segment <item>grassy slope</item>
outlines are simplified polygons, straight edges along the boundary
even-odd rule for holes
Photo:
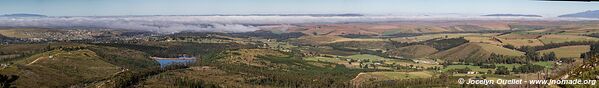
[[[585,36],[571,35],[544,35],[538,39],[544,43],[544,44],[555,43],[560,43],[572,41],[599,41],[599,39],[597,38]]]
[[[45,33],[52,32],[61,32],[64,30],[59,30],[43,29],[39,29],[23,28],[15,28],[13,29],[0,29],[0,34],[1,34],[8,37],[21,38],[39,38],[42,36],[38,36],[26,34],[27,33],[42,33],[47,32]]]
[[[452,48],[448,50],[442,51],[435,54],[433,56],[437,58],[443,58],[451,60],[464,59],[469,57],[476,58],[487,58],[493,53],[503,55],[515,56],[519,56],[523,55],[523,52],[521,52],[514,50],[509,49],[498,46],[486,44],[478,43],[467,43],[461,45],[457,47]]]
[[[426,71],[419,71],[417,72],[366,72],[358,74],[353,80],[352,78],[352,82],[357,83],[365,83],[381,81],[390,80],[395,80],[410,79],[425,78],[429,78],[434,76],[434,73]]]
[[[204,66],[194,66],[189,69],[165,72],[151,78],[141,83],[143,87],[158,87],[166,85],[171,86],[188,87],[190,86],[182,83],[190,82],[195,83],[202,82],[206,84],[217,84],[222,87],[279,87],[290,86],[277,83],[271,83],[270,81],[282,80],[278,82],[287,82],[301,81],[302,85],[330,85],[330,83],[324,83],[323,81],[331,79],[341,82],[349,82],[357,73],[357,72],[332,63],[327,63],[306,61],[299,59],[290,58],[287,54],[265,49],[243,49],[239,50],[235,50],[222,53],[213,58],[208,59],[204,59],[200,62]],[[162,81],[164,80],[180,80],[178,81]],[[303,86],[307,88],[311,86]],[[262,83],[264,81],[267,83]]]
[[[145,68],[159,65],[156,61],[150,58],[149,59],[149,55],[139,51],[127,49],[110,47],[93,46],[88,48],[98,54],[98,56],[103,57],[102,60],[118,66],[130,69],[134,69]]]
[[[387,52],[386,53],[390,55],[402,56],[415,58],[427,56],[432,54],[438,51],[438,50],[432,47],[424,45],[411,45],[413,46],[408,46],[395,49],[393,49]]]
[[[580,54],[590,51],[590,46],[586,45],[579,45],[575,46],[565,46],[557,48],[550,49],[539,51],[542,54],[546,54],[552,52],[554,52],[558,58],[579,58],[580,56]]]
[[[38,54],[25,59],[16,63],[15,64],[1,70],[0,69],[0,73],[5,74],[13,74],[21,76],[16,83],[18,87],[32,88],[37,87],[67,87],[81,82],[85,82],[97,80],[106,77],[110,76],[115,73],[121,70],[120,67],[111,64],[100,59],[100,57],[95,52],[85,49],[84,50],[68,51],[56,50]]]

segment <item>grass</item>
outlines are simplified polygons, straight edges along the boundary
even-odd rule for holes
[[[381,60],[391,60],[383,57],[382,57],[374,55],[366,54],[357,54],[355,55],[345,56],[348,58],[354,59],[357,60],[368,60],[372,61]]]
[[[483,72],[487,72],[489,70],[493,70],[494,72],[494,69],[492,69],[480,68],[480,66],[464,65],[450,65],[445,68],[440,71],[444,71],[445,72],[450,70],[453,69],[461,69],[468,68],[472,70],[472,71]]]
[[[304,58],[304,60],[309,61],[320,61],[327,62],[336,63],[347,62],[344,60],[337,59],[335,58],[321,57],[308,57]]]
[[[471,36],[473,37],[464,37],[464,39],[468,40],[470,42],[480,43],[495,44],[502,44],[498,41],[493,40],[493,38],[489,37],[475,36],[477,37]]]
[[[513,45],[517,47],[524,46],[540,46],[544,45],[544,43],[537,39],[502,39],[500,40],[504,43],[503,44],[507,45],[508,44]]]
[[[542,54],[547,54],[551,52],[554,52],[558,58],[579,58],[580,56],[580,54],[590,51],[590,46],[586,45],[579,45],[575,46],[565,46],[557,48],[550,49],[539,51]]]
[[[494,53],[503,55],[516,56],[522,56],[523,54],[523,52],[521,52],[513,50],[498,46],[487,44],[479,44],[479,46],[480,46],[485,50],[490,51]]]
[[[552,68],[553,68],[554,63],[549,61],[542,61],[540,62],[535,62],[532,64],[543,66],[547,69]]]
[[[599,38],[590,37],[586,36],[570,35],[544,35],[538,39],[544,43],[544,44],[555,43],[560,43],[572,41],[599,41]]]
[[[525,53],[518,51],[509,49],[494,45],[481,43],[466,43],[459,46],[443,51],[434,54],[435,59],[436,58],[442,58],[452,60],[457,60],[469,58],[488,58],[492,53],[496,54],[512,56],[521,56]]]
[[[445,38],[447,35],[447,38],[455,38],[471,36],[474,37],[486,37],[496,35],[495,33],[482,34],[478,33],[457,33],[453,34],[430,34],[417,36],[411,37],[405,37],[391,38],[391,40],[405,42],[415,42],[428,40],[438,38]]]
[[[84,50],[69,51],[55,50],[42,53],[34,55],[26,59],[20,61],[4,69],[0,70],[0,74],[11,74],[21,76],[16,82],[17,87],[23,87],[27,88],[44,86],[45,87],[62,87],[72,85],[77,83],[86,82],[102,79],[108,77],[117,72],[120,71],[119,67],[104,61],[97,55],[92,50],[82,49]],[[35,63],[31,62],[35,61]]]
[[[433,76],[431,72],[424,71],[421,71],[417,72],[369,72],[365,74],[372,75],[377,75],[385,77],[385,79],[395,80],[402,79],[406,79],[423,78],[429,78]]]
[[[473,71],[483,72],[487,72],[489,70],[495,71],[495,69],[480,68],[480,66],[466,65],[450,65],[440,71],[445,71],[443,72],[453,69],[461,69],[468,68],[472,70]],[[553,67],[554,63],[550,61],[542,61],[538,62],[531,63],[533,64],[543,66],[547,69],[549,69]],[[510,70],[515,67],[519,67],[523,65],[524,64],[496,64],[495,63],[496,67],[503,66],[507,68]]]

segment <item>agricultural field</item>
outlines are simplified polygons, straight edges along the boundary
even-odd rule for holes
[[[498,34],[494,33],[486,33],[482,34],[478,33],[458,33],[454,34],[430,34],[417,36],[411,37],[403,37],[391,38],[390,40],[394,41],[407,42],[415,42],[424,41],[432,39],[441,38],[451,38],[468,37],[470,36],[475,37],[488,37],[493,36]]]
[[[590,50],[590,46],[586,45],[579,45],[577,46],[565,46],[557,48],[550,49],[546,50],[538,51],[542,54],[547,54],[551,52],[554,52],[558,58],[580,58],[581,54],[589,51]]]
[[[462,45],[452,48],[448,50],[439,52],[434,54],[434,58],[440,58],[448,60],[454,60],[470,58],[488,58],[491,54],[495,54],[511,56],[522,56],[525,54],[522,52],[505,48],[500,46],[488,44],[480,43],[467,43]]]
[[[570,35],[544,35],[538,39],[545,44],[556,43],[560,43],[574,41],[599,41],[599,38],[590,37],[586,36]]]
[[[435,73],[434,72],[424,71],[419,71],[415,72],[368,72],[357,74],[359,75],[355,77],[353,81],[365,81],[369,79],[376,79],[371,81],[376,81],[393,80],[397,80],[410,79],[425,78],[429,78],[433,77]]]

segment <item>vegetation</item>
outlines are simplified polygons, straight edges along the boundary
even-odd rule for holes
[[[476,79],[511,79],[515,78],[532,79],[560,78],[570,76],[568,79],[580,78],[591,79],[596,76],[597,71],[589,68],[595,68],[596,57],[599,53],[599,43],[593,39],[561,33],[545,26],[517,25],[510,26],[512,30],[478,31],[474,29],[491,30],[491,28],[471,24],[466,25],[453,25],[441,28],[431,27],[420,27],[405,29],[392,29],[366,33],[353,33],[341,30],[331,31],[321,31],[309,29],[292,31],[261,31],[238,33],[185,32],[171,34],[156,34],[145,32],[128,32],[102,35],[92,40],[76,40],[62,41],[56,40],[0,44],[0,77],[1,87],[78,87],[122,88],[141,87],[158,88],[181,87],[189,88],[250,87],[262,88],[277,87],[337,88],[358,87],[416,87],[514,87],[509,85],[460,85],[456,82],[459,78]],[[150,57],[158,57],[172,59],[181,59],[177,57],[196,57],[193,63],[177,63],[162,67]],[[14,31],[11,36],[32,37]],[[464,32],[441,32],[449,30],[460,30]],[[429,33],[416,33],[425,31],[441,31]],[[549,73],[553,74],[539,76],[538,74]],[[327,26],[317,26],[325,30]],[[0,39],[9,37],[0,35]],[[522,85],[530,88],[536,86]],[[118,35],[116,39],[111,38]]]

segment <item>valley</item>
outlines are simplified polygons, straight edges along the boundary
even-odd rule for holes
[[[171,87],[258,87],[262,88],[279,87],[361,87],[479,87],[483,85],[460,85],[456,80],[460,78],[479,79],[567,79],[588,78],[596,75],[594,69],[572,69],[581,67],[586,68],[596,68],[590,61],[598,57],[599,38],[595,36],[599,31],[595,29],[599,23],[595,21],[492,21],[476,20],[474,21],[426,21],[404,22],[346,23],[298,24],[285,30],[263,29],[258,31],[229,33],[223,32],[203,32],[187,31],[175,33],[160,33],[136,30],[25,28],[0,28],[1,38],[14,39],[14,41],[4,41],[0,46],[0,74],[17,76],[19,78],[13,83],[17,87],[41,87],[112,88],[135,87],[166,88]],[[489,85],[493,87],[567,87],[571,85]],[[287,27],[290,25],[273,25]]]

